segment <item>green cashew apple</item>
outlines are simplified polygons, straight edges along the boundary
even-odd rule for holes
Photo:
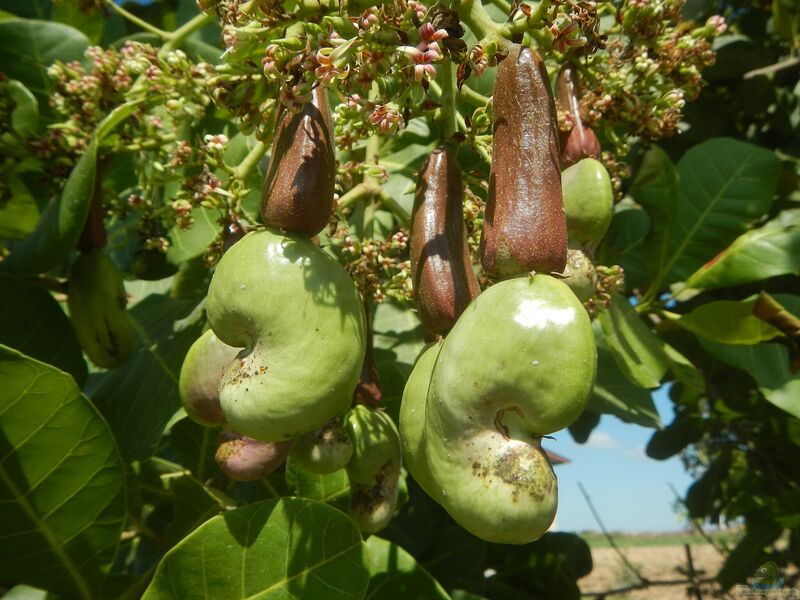
[[[404,388],[399,417],[399,424],[404,462],[414,479],[431,498],[437,499],[440,491],[433,482],[430,472],[425,445],[425,422],[426,402],[434,366],[443,342],[440,341],[425,348],[418,358]]]
[[[293,440],[281,442],[265,442],[248,437],[229,429],[223,429],[218,436],[219,445],[215,457],[217,463],[224,474],[234,481],[252,481],[257,480],[274,471],[284,463],[294,444]]]
[[[551,525],[557,506],[557,482],[545,452],[540,448],[540,437],[570,425],[583,411],[593,386],[596,370],[596,350],[592,328],[587,312],[566,284],[546,274],[504,280],[483,292],[469,305],[444,341],[434,368],[426,405],[425,443],[432,480],[442,493],[436,498],[457,522],[472,533],[490,542],[524,544],[539,538]]]
[[[353,446],[353,455],[347,467],[347,471],[351,490],[349,514],[363,533],[375,533],[386,527],[390,522],[397,505],[399,488],[398,484],[402,460],[402,453],[399,433],[391,418],[383,411],[369,408],[363,405],[357,405],[345,416],[345,427]]]
[[[567,256],[567,261],[562,280],[566,283],[581,302],[585,302],[594,296],[597,288],[598,280],[595,268],[591,260],[584,251],[574,248],[569,248]]]
[[[209,427],[219,425],[225,421],[219,399],[219,386],[224,371],[237,355],[240,349],[228,345],[219,340],[212,330],[206,330],[192,345],[187,353],[182,366],[179,378],[179,393],[182,404],[189,417],[198,423]]]
[[[353,446],[343,426],[342,419],[337,417],[331,420],[322,427],[317,429],[298,438],[291,455],[292,459],[304,470],[318,474],[325,474],[332,473],[345,467],[349,462],[353,453]]]
[[[214,333],[226,344],[244,349],[226,370],[220,385],[220,401],[226,421],[242,434],[264,441],[280,441],[292,439],[320,427],[347,409],[360,374],[365,353],[365,315],[354,282],[336,260],[307,239],[267,228],[248,233],[223,255],[212,278],[207,299],[207,315]]]
[[[113,262],[100,249],[95,249],[80,253],[71,266],[69,278],[68,305],[71,319],[78,339],[84,351],[94,364],[100,367],[109,368],[119,367],[127,361],[134,348],[134,334],[126,311],[127,299],[121,274]]]
[[[612,184],[608,173],[603,164],[593,158],[586,158],[564,170],[561,175],[565,211],[570,245],[595,247],[602,239],[610,224],[613,214],[613,202],[614,196]]]

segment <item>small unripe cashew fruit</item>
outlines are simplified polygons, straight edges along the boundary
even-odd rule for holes
[[[437,499],[456,521],[473,534],[491,542],[522,544],[538,539],[551,525],[557,506],[557,482],[539,438],[569,425],[582,413],[594,383],[596,368],[596,349],[591,323],[584,307],[564,283],[546,274],[504,280],[480,294],[469,306],[444,341],[434,368],[426,405],[425,443],[432,480],[442,492]]]
[[[122,276],[114,263],[99,249],[95,249],[80,253],[71,266],[69,278],[68,303],[71,320],[81,346],[93,363],[100,367],[107,368],[119,367],[127,361],[134,349],[134,338],[132,328],[126,311],[127,299]]]
[[[406,383],[403,394],[399,417],[399,423],[404,463],[415,480],[429,496],[437,500],[442,491],[433,482],[428,465],[425,436],[425,424],[426,402],[434,366],[443,342],[439,341],[426,347],[418,358]]]
[[[294,444],[293,440],[282,442],[263,442],[240,434],[230,429],[223,429],[218,436],[219,445],[215,457],[218,465],[224,474],[234,481],[253,481],[261,478],[277,469],[286,459]]]
[[[381,410],[372,409],[362,405],[357,405],[345,416],[345,428],[353,445],[353,455],[347,468],[351,491],[349,507],[349,515],[363,533],[375,533],[386,527],[391,520],[397,504],[398,496],[398,484],[402,460],[402,453],[399,434],[395,425],[389,416]]]
[[[342,419],[337,417],[331,420],[322,427],[317,429],[298,438],[291,455],[293,460],[304,470],[318,474],[325,474],[332,473],[345,467],[349,462],[353,453],[353,446],[343,426]]]
[[[225,422],[219,399],[219,385],[225,369],[241,350],[228,345],[219,340],[212,330],[207,330],[190,347],[182,364],[179,380],[179,393],[183,407],[191,419],[200,424],[209,427],[219,425]]]
[[[570,245],[594,247],[601,241],[609,226],[613,215],[613,202],[614,196],[612,184],[608,173],[603,164],[592,158],[585,158],[562,172],[562,186]]]
[[[306,239],[267,228],[249,233],[223,255],[212,278],[206,304],[208,319],[215,334],[227,345],[244,348],[226,370],[220,385],[220,401],[226,421],[237,431],[262,441],[281,441],[294,438],[320,427],[347,409],[361,370],[365,351],[365,319],[363,307],[353,281],[335,259]]]
[[[594,296],[597,288],[598,279],[595,268],[590,258],[582,250],[575,248],[569,248],[567,256],[567,261],[562,281],[567,284],[576,296],[581,302],[585,302]]]

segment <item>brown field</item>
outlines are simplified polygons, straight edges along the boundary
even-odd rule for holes
[[[629,562],[633,564],[645,578],[652,580],[669,580],[682,579],[686,577],[677,569],[686,567],[686,555],[683,545],[642,545],[621,548]],[[592,547],[594,567],[590,575],[578,581],[583,593],[606,591],[623,587],[637,582],[637,577],[628,570],[614,549],[609,547]],[[623,599],[672,600],[688,598],[685,584],[675,586],[655,586],[618,595],[608,596],[607,600],[619,600]],[[713,576],[722,564],[723,558],[710,544],[690,544],[694,568],[700,578]],[[705,586],[703,597],[712,597],[711,587]]]

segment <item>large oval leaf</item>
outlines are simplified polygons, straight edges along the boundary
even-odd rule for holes
[[[252,504],[210,519],[169,552],[158,566],[153,580],[144,595],[144,600],[197,598],[234,599],[322,598],[329,600],[362,598],[369,582],[365,548],[355,524],[342,512],[318,502],[295,498],[285,498]]]
[[[11,19],[0,23],[0,59],[5,75],[10,79],[20,80],[38,98],[40,105],[47,110],[52,84],[46,69],[57,59],[66,63],[72,60],[80,60],[89,44],[88,38],[78,30],[63,24],[43,21],[20,19]]]
[[[687,281],[687,287],[709,289],[737,285],[781,275],[800,271],[800,208],[782,212],[779,216],[761,227],[747,232],[739,237],[725,250],[694,273]]]
[[[201,333],[203,322],[196,301],[173,298],[158,294],[150,294],[127,311],[137,336],[136,349],[124,366],[90,377],[86,392],[104,415],[117,438],[122,453],[126,460],[142,460],[152,455],[169,421],[180,407],[178,392],[178,377],[183,360],[188,349]]]
[[[90,402],[82,395],[68,374],[0,345],[0,521],[0,581],[26,583],[73,598],[101,597],[102,568],[112,560],[121,534],[124,511],[124,468],[114,440],[105,422]]]
[[[612,292],[609,309],[599,312],[597,319],[601,325],[605,340],[620,369],[630,381],[642,387],[649,388],[658,387],[668,365],[668,361],[662,346],[663,342],[645,323],[626,298]]]
[[[449,596],[439,583],[402,548],[396,544],[372,535],[367,542],[371,580],[366,596],[367,600],[404,600],[412,598],[416,600],[448,600]]]
[[[669,234],[668,251],[660,272],[669,282],[687,279],[695,270],[715,256],[768,210],[772,202],[778,175],[779,161],[773,152],[758,146],[727,138],[714,138],[688,150],[677,165],[680,178],[680,193],[675,210],[676,220]]]
[[[770,340],[781,335],[779,330],[753,314],[756,303],[756,298],[746,300],[738,301],[727,300],[711,302],[703,305],[684,315],[676,315],[672,313],[664,313],[680,326],[697,335],[713,341],[722,343],[751,345]]]
[[[51,294],[43,288],[27,283],[21,279],[0,275],[0,322],[4,323],[0,331],[0,344],[4,344],[32,357],[52,365],[71,374],[79,385],[83,384],[87,374],[87,368],[71,322]]]

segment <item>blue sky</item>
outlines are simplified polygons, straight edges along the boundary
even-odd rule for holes
[[[692,482],[677,457],[663,462],[647,458],[644,449],[654,430],[623,422],[612,416],[604,415],[586,444],[576,444],[566,430],[554,434],[555,440],[545,440],[544,447],[569,458],[573,462],[556,467],[559,489],[559,507],[557,517],[557,529],[563,531],[600,530],[578,486],[578,481],[584,485],[608,530],[637,532],[650,531],[676,531],[686,528],[686,522],[673,508],[675,498],[667,483],[671,483],[683,495]],[[673,409],[665,388],[661,388],[652,394],[663,424],[669,424],[673,418]]]

